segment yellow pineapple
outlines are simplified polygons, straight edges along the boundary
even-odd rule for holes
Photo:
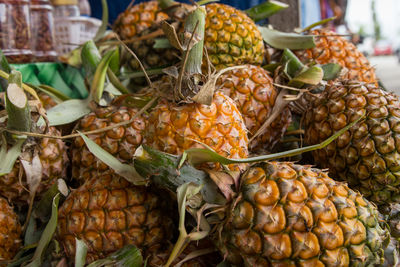
[[[302,61],[314,61],[319,64],[336,63],[347,69],[347,73],[341,78],[346,79],[356,79],[362,82],[378,84],[374,69],[365,56],[358,50],[354,44],[344,38],[339,36],[335,33],[325,29],[318,29],[310,31],[310,34],[318,36],[314,38],[317,45],[313,48],[296,52]]]
[[[246,68],[236,69],[222,74],[217,81],[217,89],[233,99],[243,117],[246,126],[249,132],[250,137],[256,133],[268,118],[271,114],[278,94],[278,91],[273,84],[272,78],[267,71],[261,67],[252,65],[246,65]],[[283,135],[290,123],[291,119],[291,114],[289,108],[286,108],[269,127],[250,144],[250,148],[254,150],[256,149],[263,148],[270,151]]]

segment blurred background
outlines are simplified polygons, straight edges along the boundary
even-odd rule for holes
[[[381,79],[384,86],[390,91],[395,91],[400,94],[400,25],[398,21],[400,17],[400,1],[396,0],[349,0],[348,2],[345,20],[351,32],[361,37],[357,45],[361,51],[369,57],[369,59],[376,69],[378,75]]]

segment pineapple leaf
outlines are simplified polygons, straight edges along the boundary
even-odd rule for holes
[[[108,256],[107,258],[98,260],[86,266],[89,267],[98,267],[108,266],[131,267],[142,267],[143,265],[143,257],[142,257],[140,249],[133,245],[128,245]]]
[[[250,18],[257,22],[257,21],[265,19],[269,17],[274,14],[278,13],[280,11],[289,7],[289,5],[285,3],[277,1],[269,0],[250,8],[246,10],[245,11]]]
[[[197,169],[187,163],[184,164],[179,168],[180,157],[155,150],[145,145],[143,145],[135,150],[134,163],[135,169],[144,177],[153,183],[165,187],[174,192],[181,184],[191,182],[199,185],[203,185],[202,194],[204,199],[207,203],[220,204],[224,202],[223,196],[214,193],[215,185],[205,172]]]
[[[80,99],[72,99],[63,102],[53,107],[47,111],[47,117],[49,121],[49,126],[54,126],[67,124],[75,121],[90,113],[91,111],[89,108],[87,99],[82,100]]]
[[[196,4],[200,5],[204,5],[215,2],[219,2],[219,0],[201,0],[196,2],[198,3]]]
[[[186,246],[186,245],[192,241],[196,241],[205,238],[209,233],[210,229],[203,230],[197,231],[195,230],[189,234],[187,232],[185,226],[186,209],[189,202],[191,198],[195,198],[200,192],[203,186],[189,182],[182,185],[178,187],[177,192],[177,196],[179,216],[179,230],[180,234],[176,243],[165,266],[170,266],[172,263],[180,254]]]
[[[120,175],[130,182],[136,185],[142,185],[146,184],[146,180],[139,174],[133,166],[126,164],[121,163],[118,159],[102,148],[93,141],[83,134],[78,132],[84,141],[90,152],[92,153],[99,159],[108,166],[113,169],[116,173]]]
[[[25,266],[28,267],[38,267],[42,266],[42,262],[44,253],[48,245],[53,238],[53,235],[55,231],[57,226],[58,216],[58,207],[60,195],[59,193],[53,198],[52,207],[51,217],[50,219],[46,226],[40,239],[31,262]]]
[[[284,51],[281,60],[285,65],[285,70],[288,76],[290,77],[294,77],[299,73],[303,71],[306,67],[291,50],[287,49],[284,49]]]
[[[25,247],[36,246],[41,237],[45,226],[44,223],[48,222],[48,221],[51,216],[51,209],[54,197],[60,193],[64,196],[67,196],[68,190],[64,180],[58,178],[57,182],[52,185],[41,197],[40,202],[36,203],[30,217],[25,220],[27,220],[27,224],[24,237],[24,243]]]
[[[183,48],[180,42],[174,26],[165,21],[164,20],[161,24],[162,29],[165,34],[167,38],[159,39],[155,39],[154,49],[155,48],[167,48],[169,47],[165,47],[166,43],[167,40],[170,47],[172,46],[180,51],[183,51]]]
[[[292,79],[290,81],[287,85],[292,86],[296,88],[301,88],[304,84],[317,85],[321,82],[324,76],[324,73],[322,68],[317,66],[312,66],[307,69],[296,76]]]
[[[299,31],[295,31],[301,33],[303,32],[306,32],[316,27],[327,23],[336,19],[335,15],[334,17],[327,18],[317,22],[305,27],[304,29],[300,29]]]
[[[84,241],[80,240],[79,239],[75,237],[76,244],[75,263],[74,267],[84,267],[86,261],[87,251],[88,248]]]
[[[171,48],[173,47],[170,42],[167,38],[158,38],[154,39],[155,42],[153,46],[154,49],[166,49]],[[177,48],[181,50],[183,48],[179,47],[181,48]]]
[[[129,94],[129,90],[124,86],[118,78],[113,71],[110,68],[107,70],[107,74],[111,85],[115,87],[118,92],[118,94]]]
[[[97,32],[94,38],[94,41],[97,41],[103,37],[105,32],[106,32],[108,26],[109,16],[107,1],[108,0],[101,0],[102,8],[103,12],[102,13],[102,23]]]
[[[186,150],[188,162],[194,166],[208,162],[218,162],[222,164],[248,163],[252,163],[270,160],[273,160],[286,157],[290,157],[315,150],[324,148],[345,132],[348,130],[366,116],[362,115],[356,120],[344,127],[333,135],[319,144],[304,147],[283,152],[276,153],[272,154],[241,159],[232,159],[224,157],[211,150],[207,149],[199,148],[193,148]]]
[[[124,72],[120,75],[120,79],[123,80],[129,79],[131,78],[135,78],[144,77],[145,75],[143,71],[136,71],[134,72]],[[163,73],[163,69],[165,68],[155,68],[151,69],[146,69],[147,74],[150,75],[158,75]]]
[[[58,103],[60,103],[63,101],[70,100],[71,98],[58,90],[50,86],[42,84],[38,86],[30,84],[29,85],[29,86],[50,96]]]
[[[118,50],[114,49],[107,52],[101,60],[97,67],[93,77],[93,80],[91,84],[90,94],[89,98],[91,98],[97,103],[99,103],[101,99],[103,92],[106,78],[106,74],[109,66],[109,64],[114,54]]]
[[[327,64],[321,65],[323,72],[324,73],[323,80],[327,81],[336,79],[339,75],[342,69],[342,68],[339,64],[333,63],[329,63]]]
[[[82,47],[81,53],[81,57],[82,65],[85,71],[86,75],[86,76],[90,77],[89,80],[91,80],[95,72],[97,67],[101,61],[101,57],[100,53],[95,44],[92,40],[88,40]]]
[[[315,47],[314,36],[302,35],[295,33],[286,33],[270,29],[266,27],[262,26],[258,26],[258,30],[259,29],[265,42],[271,46],[277,49],[283,49],[288,48],[286,49],[300,50],[307,49]]]
[[[115,52],[112,57],[110,62],[109,67],[114,74],[117,75],[118,75],[120,68],[120,50],[117,48],[115,51]]]
[[[0,176],[6,175],[6,174],[10,173],[13,168],[16,161],[20,155],[21,153],[22,146],[24,143],[26,139],[25,138],[21,139],[17,139],[15,144],[8,150],[7,149],[7,143],[6,139],[4,135],[2,135],[2,143],[0,151],[0,159],[1,157],[0,166]]]

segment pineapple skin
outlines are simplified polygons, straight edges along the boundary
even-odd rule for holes
[[[347,181],[352,189],[357,190],[367,198],[383,208],[398,202],[400,198],[399,190],[400,178],[400,103],[398,97],[382,90],[370,84],[365,84],[354,81],[342,81],[326,87],[322,94],[311,102],[311,106],[305,115],[304,123],[305,127],[305,140],[307,144],[315,144],[320,142],[333,134],[337,131],[364,114],[367,116],[323,149],[313,151],[315,163],[324,168],[328,168],[332,177]]]
[[[384,250],[390,238],[389,230],[379,224],[378,213],[376,207],[344,184],[333,180],[323,171],[305,166],[281,162],[267,162],[253,166],[242,176],[240,193],[231,205],[225,220],[215,237],[220,250],[227,260],[237,266],[374,266],[381,266],[384,262]]]
[[[136,36],[141,33],[141,32],[162,21],[168,19],[168,15],[166,13],[162,12],[159,6],[158,1],[149,1],[136,4],[129,8],[119,15],[114,24],[113,28],[116,33],[120,35],[121,39],[124,40],[130,39]]]
[[[246,127],[241,115],[232,99],[220,92],[215,92],[211,106],[194,103],[179,105],[168,101],[164,99],[152,110],[149,116],[148,125],[145,135],[145,143],[154,148],[167,153],[178,155],[182,154],[187,149],[196,147],[200,148],[204,148],[198,141],[204,143],[213,149],[220,155],[231,158],[246,158],[248,155],[248,140]],[[234,169],[237,167],[241,168],[245,165],[230,165]],[[216,164],[215,168],[219,168],[220,164]]]
[[[227,5],[216,3],[206,5],[207,16],[206,17],[206,26],[204,43],[211,63],[218,69],[234,65],[251,64],[257,65],[262,64],[264,55],[264,46],[261,34],[254,22],[243,12]]]
[[[159,250],[172,236],[172,219],[165,215],[169,209],[165,199],[161,199],[161,195],[150,192],[146,187],[135,186],[123,178],[108,171],[88,181],[70,194],[59,209],[58,221],[56,236],[68,257],[73,260],[76,248],[75,238],[82,240],[88,245],[87,263],[103,258],[129,244],[137,246],[144,254]]]
[[[246,65],[245,69],[236,69],[222,74],[217,81],[217,89],[233,99],[242,115],[250,135],[254,135],[261,127],[271,114],[279,91],[274,87],[272,78],[267,71],[261,67],[253,65]],[[274,146],[284,134],[291,121],[291,114],[288,106],[270,125],[264,132],[251,142],[250,146],[251,150],[265,149],[271,151]]]
[[[374,68],[369,62],[367,58],[360,52],[354,44],[344,38],[336,35],[337,33],[324,29],[311,30],[310,34],[320,36],[315,38],[316,46],[313,48],[296,52],[297,56],[299,56],[302,61],[314,61],[319,64],[336,63],[343,67],[347,68],[348,72],[341,77],[344,79],[356,79],[363,82],[378,84]]]
[[[21,237],[21,227],[19,223],[17,214],[13,211],[12,207],[8,204],[7,200],[1,197],[0,198],[0,260],[11,260],[15,255],[22,244]]]
[[[87,136],[108,152],[117,157],[120,161],[125,162],[131,161],[136,149],[143,141],[143,133],[146,127],[146,119],[145,115],[139,115],[131,124],[120,126],[104,132],[93,134]],[[86,181],[97,175],[98,172],[112,171],[108,166],[98,159],[89,151],[81,137],[77,137],[73,142],[71,148],[72,178],[81,183]],[[80,131],[89,131],[107,127],[122,122],[130,120],[138,111],[138,109],[124,106],[113,105],[111,106],[97,109],[80,120],[76,128]]]
[[[40,183],[36,192],[36,196],[39,196],[52,186],[56,182],[58,178],[66,178],[69,161],[67,153],[67,146],[62,140],[50,138],[42,138],[37,140],[36,147],[37,145],[38,154],[42,170],[41,169],[42,175]],[[1,177],[0,182],[0,195],[6,198],[11,203],[19,205],[26,205],[30,198],[30,194],[27,190],[29,187],[25,171],[20,160],[17,160],[11,172]],[[54,127],[49,127],[47,134],[57,136],[61,136],[61,133]],[[31,154],[29,154],[29,158],[24,159],[31,163],[33,159]],[[22,173],[21,182],[19,176],[21,171]]]

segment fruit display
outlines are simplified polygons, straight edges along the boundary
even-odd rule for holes
[[[288,6],[277,1],[268,1],[246,10],[213,1],[182,3],[171,0],[154,0],[131,4],[118,16],[110,31],[106,31],[106,16],[96,36],[60,58],[64,63],[41,63],[37,66],[41,79],[32,79],[28,68],[8,64],[5,55],[0,56],[0,126],[0,266],[181,266],[185,267],[332,266],[400,266],[400,188],[400,134],[400,103],[397,96],[378,87],[378,79],[372,66],[353,44],[333,32],[309,27],[289,33],[278,31],[264,19]],[[69,72],[64,76],[54,70],[65,70],[62,64],[68,65]],[[102,1],[103,11],[107,11],[106,1]]]
[[[345,79],[356,79],[362,82],[377,84],[377,79],[374,68],[369,62],[367,58],[360,52],[354,44],[333,32],[323,29],[317,29],[311,31],[309,34],[315,35],[316,46],[313,48],[297,52],[299,57],[306,62],[309,61],[313,61],[319,64],[336,63],[347,69],[347,73],[342,77]]]
[[[322,167],[327,167],[332,176],[348,182],[350,187],[360,191],[363,195],[380,206],[387,206],[398,201],[399,197],[398,191],[399,152],[398,128],[400,104],[398,97],[377,88],[373,85],[363,84],[356,81],[344,81],[327,86],[321,95],[315,98],[305,116],[305,141],[309,144],[316,144],[359,116],[365,115],[365,118],[354,127],[325,148],[313,152],[315,162]]]

